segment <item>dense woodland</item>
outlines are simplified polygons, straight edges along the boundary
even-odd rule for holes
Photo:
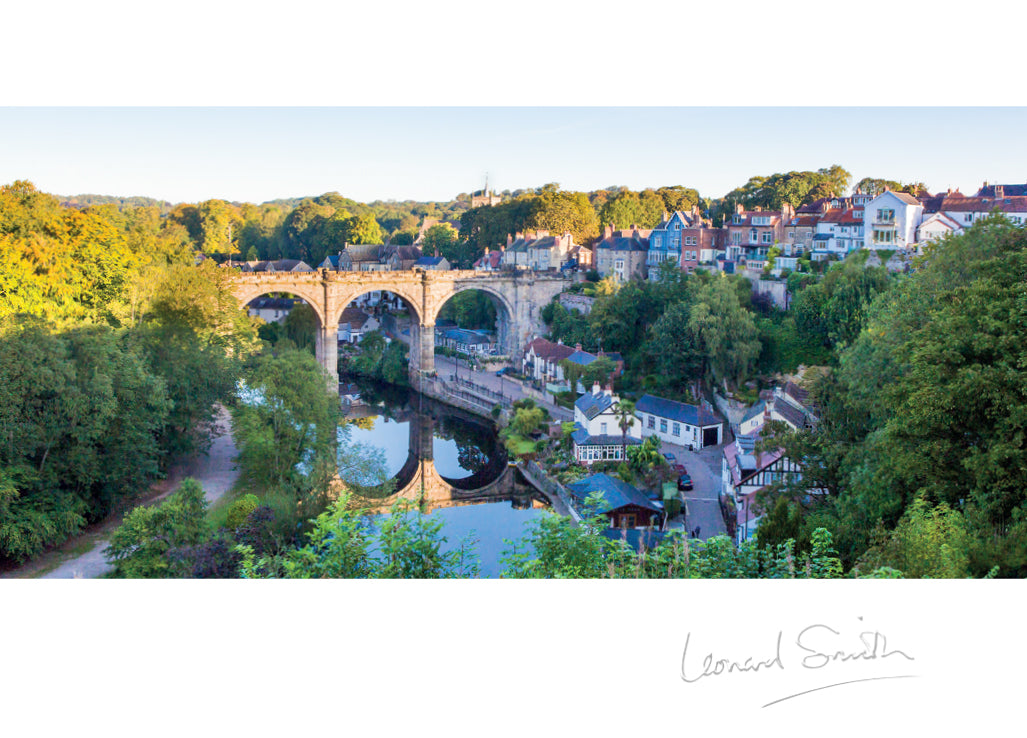
[[[524,228],[569,229],[583,242],[623,216],[646,226],[662,210],[698,205],[714,215],[732,200],[707,201],[686,187],[570,193],[552,185],[508,195],[500,206],[468,210],[468,196],[446,203],[355,203],[336,194],[258,205],[210,201],[194,204],[59,198],[17,181],[0,189],[0,493],[0,560],[24,561],[138,498],[174,459],[204,449],[219,403],[231,408],[246,478],[264,497],[243,496],[213,523],[194,485],[185,484],[167,503],[134,511],[110,544],[120,575],[131,576],[319,576],[331,571],[387,576],[466,574],[467,557],[439,558],[434,522],[400,516],[384,538],[364,539],[349,506],[329,503],[329,471],[341,462],[354,495],[380,482],[380,464],[364,450],[350,448],[309,347],[300,311],[289,326],[261,328],[239,310],[214,262],[230,254],[318,260],[344,242],[412,238],[423,216],[460,220],[460,231],[435,230],[438,247],[465,260]],[[802,487],[772,489],[763,503],[770,512],[759,531],[760,548],[679,547],[655,570],[636,556],[604,570],[595,563],[616,555],[581,530],[552,525],[533,532],[536,559],[510,558],[509,575],[801,575],[806,572],[920,576],[1027,575],[1027,460],[1024,441],[1026,232],[996,215],[931,248],[907,276],[868,266],[859,252],[819,274],[816,268],[787,276],[795,300],[786,314],[755,298],[741,278],[666,270],[660,282],[616,284],[596,277],[574,288],[597,298],[588,317],[554,303],[543,312],[554,339],[624,354],[627,372],[619,389],[689,399],[697,384],[754,397],[761,384],[802,364],[822,367],[807,383],[821,420],[815,429],[775,437],[807,470]],[[796,206],[848,181],[847,172],[831,169],[753,179],[732,194],[737,201],[774,207],[786,200]],[[488,321],[490,304],[478,298],[452,307],[468,321]],[[864,179],[858,186],[920,189],[922,185]],[[236,398],[239,379],[261,399],[248,403]],[[393,568],[381,568],[372,546],[385,546]],[[705,567],[702,550],[721,563]],[[350,558],[320,556],[328,548]],[[197,253],[215,257],[196,265]]]

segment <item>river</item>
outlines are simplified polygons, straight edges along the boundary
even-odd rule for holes
[[[548,501],[522,478],[518,470],[508,465],[505,451],[491,422],[413,391],[383,384],[360,381],[360,402],[350,406],[344,404],[347,418],[354,421],[350,437],[351,442],[360,442],[383,450],[388,472],[405,498],[421,501],[421,510],[443,519],[448,548],[455,548],[467,537],[475,538],[480,577],[497,578],[501,572],[500,559],[503,551],[511,547],[503,541],[521,539],[527,531],[526,524],[549,507]]]

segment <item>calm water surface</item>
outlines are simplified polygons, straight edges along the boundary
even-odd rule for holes
[[[486,487],[505,473],[511,474],[508,496],[502,500],[434,508],[429,514],[443,518],[447,548],[455,548],[469,535],[478,541],[475,545],[481,577],[497,577],[500,573],[499,557],[509,546],[503,541],[520,539],[525,533],[527,523],[543,514],[548,502],[513,469],[507,470],[505,451],[499,443],[493,427],[482,419],[412,392],[367,384],[362,399],[369,404],[350,408],[348,416],[366,418],[351,429],[350,439],[384,450],[388,475],[394,477],[413,468],[414,461],[427,457],[429,442],[419,434],[431,432],[430,456],[440,476],[459,487],[458,494],[473,496],[475,490]],[[400,487],[410,481],[401,477],[395,480]]]

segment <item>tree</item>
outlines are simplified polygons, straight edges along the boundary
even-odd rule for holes
[[[761,349],[756,326],[752,314],[741,307],[734,289],[726,279],[720,278],[710,282],[700,289],[690,314],[688,328],[702,356],[703,374],[709,379],[716,381],[730,380],[739,385],[751,369]]]
[[[442,223],[431,226],[425,233],[422,244],[422,253],[426,255],[440,255],[448,258],[447,254],[451,253],[459,238],[457,231],[449,223]]]
[[[182,482],[175,493],[159,505],[138,507],[128,514],[121,525],[111,536],[109,545],[104,552],[106,559],[115,566],[115,576],[122,578],[165,578],[173,575],[172,564],[168,556],[169,552],[177,547],[202,543],[207,533],[205,519],[207,504],[202,486],[196,480],[189,478]]]
[[[963,516],[943,502],[932,508],[923,498],[919,498],[910,505],[894,530],[889,533],[878,531],[879,541],[861,557],[860,568],[870,570],[886,567],[897,569],[910,578],[965,578],[970,576],[969,557],[969,541]]]
[[[615,418],[622,433],[622,458],[627,459],[627,442],[626,444],[627,433],[635,423],[635,403],[625,399],[620,399],[615,405],[613,409]]]

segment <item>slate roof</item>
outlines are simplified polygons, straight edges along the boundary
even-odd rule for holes
[[[990,212],[996,208],[1003,212],[1027,212],[1027,197],[1006,197],[1001,199],[980,197],[945,197],[939,210],[953,212]]]
[[[575,404],[576,409],[580,409],[589,421],[597,416],[613,405],[613,397],[602,391],[598,394],[587,393],[578,398]]]
[[[502,258],[502,251],[490,251],[489,253],[484,255],[472,265],[476,268],[486,266],[491,269],[498,269]]]
[[[921,201],[909,193],[903,192],[888,191],[894,196],[903,202],[910,205],[921,205]]]
[[[641,412],[684,423],[692,426],[701,427],[720,424],[722,421],[720,417],[702,407],[666,399],[647,394],[641,397],[636,403],[636,412]]]
[[[444,257],[422,257],[417,259],[414,266],[437,266],[443,261]]]
[[[384,246],[378,244],[347,244],[344,251],[350,258],[354,262],[379,261]]]
[[[797,429],[803,428],[806,420],[805,415],[800,409],[796,408],[786,401],[775,402],[773,411],[782,417],[790,424]]]
[[[794,399],[799,403],[803,405],[807,404],[809,392],[793,382],[790,381],[785,384],[784,393]]]
[[[746,411],[741,422],[744,423],[756,416],[762,414],[766,405],[766,401],[761,400]]]
[[[340,324],[348,323],[352,329],[358,329],[362,327],[369,317],[364,311],[358,308],[346,307],[340,316],[339,321]]]
[[[594,362],[597,358],[596,356],[587,352],[575,350],[571,355],[567,357],[567,360],[576,364],[587,366]]]
[[[597,243],[594,248],[618,251],[649,251],[649,238],[641,238],[610,236]]]
[[[527,345],[526,352],[531,351],[537,356],[547,361],[556,363],[570,356],[575,350],[574,348],[563,344],[554,343],[543,338],[536,338]]]
[[[1002,185],[1005,197],[1027,196],[1027,184],[1008,184]],[[996,185],[987,185],[978,190],[976,194],[979,197],[986,197],[991,198],[995,197],[995,189]]]
[[[451,339],[460,342],[472,345],[487,344],[492,342],[486,331],[482,332],[457,328],[446,330],[443,333],[444,338]]]
[[[625,445],[629,446],[641,444],[641,440],[628,435],[626,436],[609,434],[589,435],[587,430],[580,423],[576,423],[576,430],[572,432],[571,436],[575,444],[580,447],[589,446],[618,446]]]
[[[648,499],[641,491],[617,478],[604,473],[599,473],[567,485],[568,490],[574,498],[583,502],[591,493],[598,492],[602,494],[605,503],[600,506],[599,512],[604,514],[631,505],[655,511],[662,512],[663,507]]]
[[[290,298],[259,297],[249,303],[248,308],[253,309],[266,309],[291,310],[297,300]]]

